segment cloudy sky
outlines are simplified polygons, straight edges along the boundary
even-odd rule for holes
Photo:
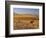
[[[14,13],[19,14],[28,14],[39,15],[39,9],[27,8],[15,8],[13,9]]]

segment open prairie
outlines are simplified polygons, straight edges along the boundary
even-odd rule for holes
[[[30,13],[30,15],[26,14],[16,14],[18,15],[14,15],[13,19],[14,21],[13,22],[14,26],[14,30],[19,29],[38,29],[39,27],[39,17],[35,15],[31,15]]]

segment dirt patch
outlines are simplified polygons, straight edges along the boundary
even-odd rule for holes
[[[15,16],[13,17],[14,21],[14,29],[38,29],[39,27],[39,19],[35,16],[36,17],[32,16],[28,17],[26,16],[22,17],[24,16],[19,17],[21,16]]]

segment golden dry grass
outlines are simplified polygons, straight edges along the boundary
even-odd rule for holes
[[[14,29],[35,29],[39,28],[39,18],[37,16],[29,15],[14,15],[13,20],[14,18]]]

